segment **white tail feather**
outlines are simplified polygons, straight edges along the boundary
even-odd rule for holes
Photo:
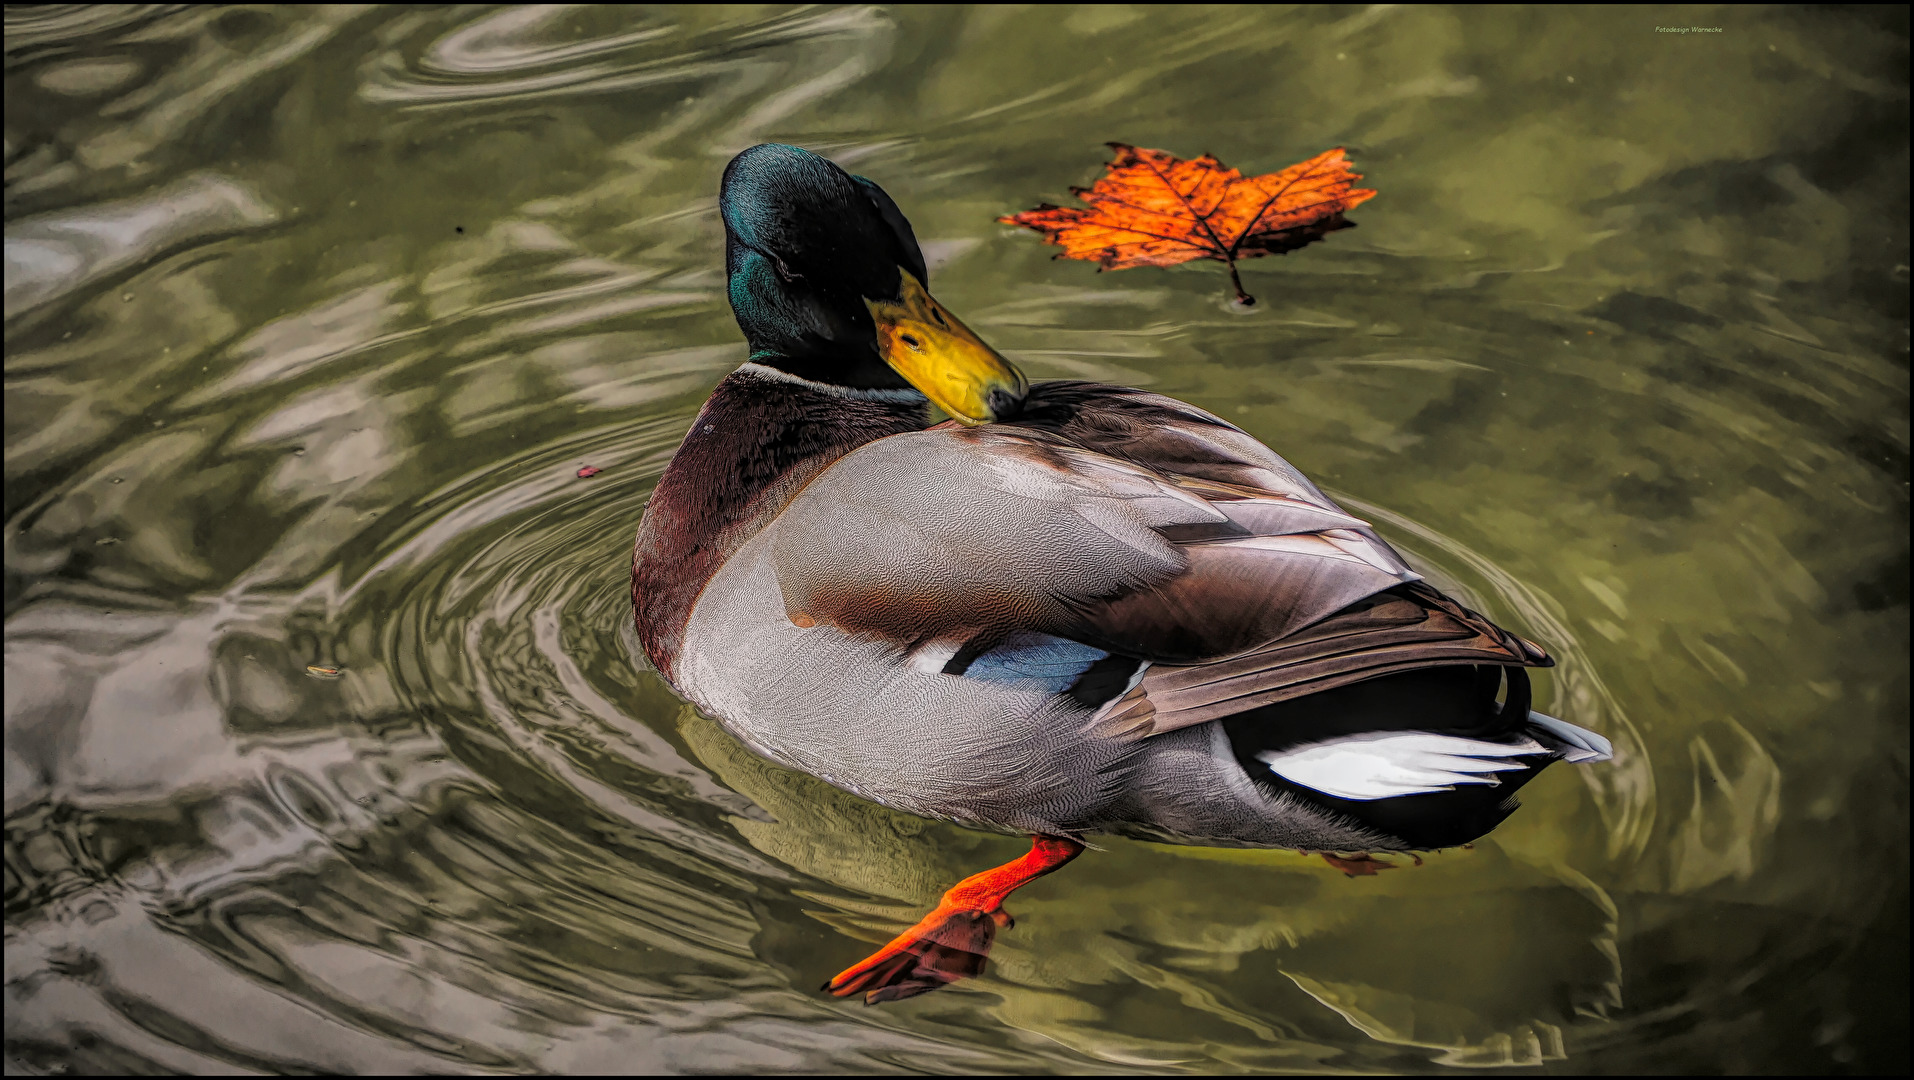
[[[1388,732],[1352,736],[1257,755],[1278,775],[1294,783],[1338,797],[1363,801],[1451,790],[1461,784],[1499,784],[1496,772],[1525,769],[1528,765],[1513,758],[1549,752],[1543,744],[1526,738],[1514,743],[1495,743],[1424,732]]]

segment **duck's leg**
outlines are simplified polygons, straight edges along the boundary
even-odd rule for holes
[[[948,890],[931,913],[872,955],[835,976],[822,988],[839,997],[863,992],[867,1004],[910,997],[982,972],[998,926],[1013,925],[1010,917],[1001,906],[1014,890],[1064,865],[1084,850],[1082,845],[1065,837],[1033,836],[1031,850],[1016,861],[970,876]]]

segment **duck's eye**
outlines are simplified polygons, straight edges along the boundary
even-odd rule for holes
[[[913,336],[908,334],[901,335],[901,340],[913,349],[921,349],[921,344],[918,339]]]

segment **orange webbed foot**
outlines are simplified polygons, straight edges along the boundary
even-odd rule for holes
[[[863,993],[867,1005],[908,998],[982,973],[998,929],[1013,926],[1015,921],[1002,908],[1004,898],[1024,884],[1063,865],[1080,853],[1083,847],[1070,839],[1034,836],[1030,853],[1012,863],[969,877],[945,893],[941,903],[923,919],[870,956],[835,976],[821,988],[837,997]]]
[[[936,989],[952,982],[982,974],[1001,919],[1008,923],[1007,915],[941,905],[926,918],[870,956],[831,979],[823,988],[835,996],[845,997],[862,993],[867,1004],[903,999]]]

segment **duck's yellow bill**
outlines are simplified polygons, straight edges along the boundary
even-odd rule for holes
[[[884,360],[951,417],[969,426],[993,421],[1014,410],[1027,395],[1028,383],[1022,373],[931,297],[921,283],[907,271],[900,271],[903,280],[900,301],[865,301],[876,323],[879,351]]]

